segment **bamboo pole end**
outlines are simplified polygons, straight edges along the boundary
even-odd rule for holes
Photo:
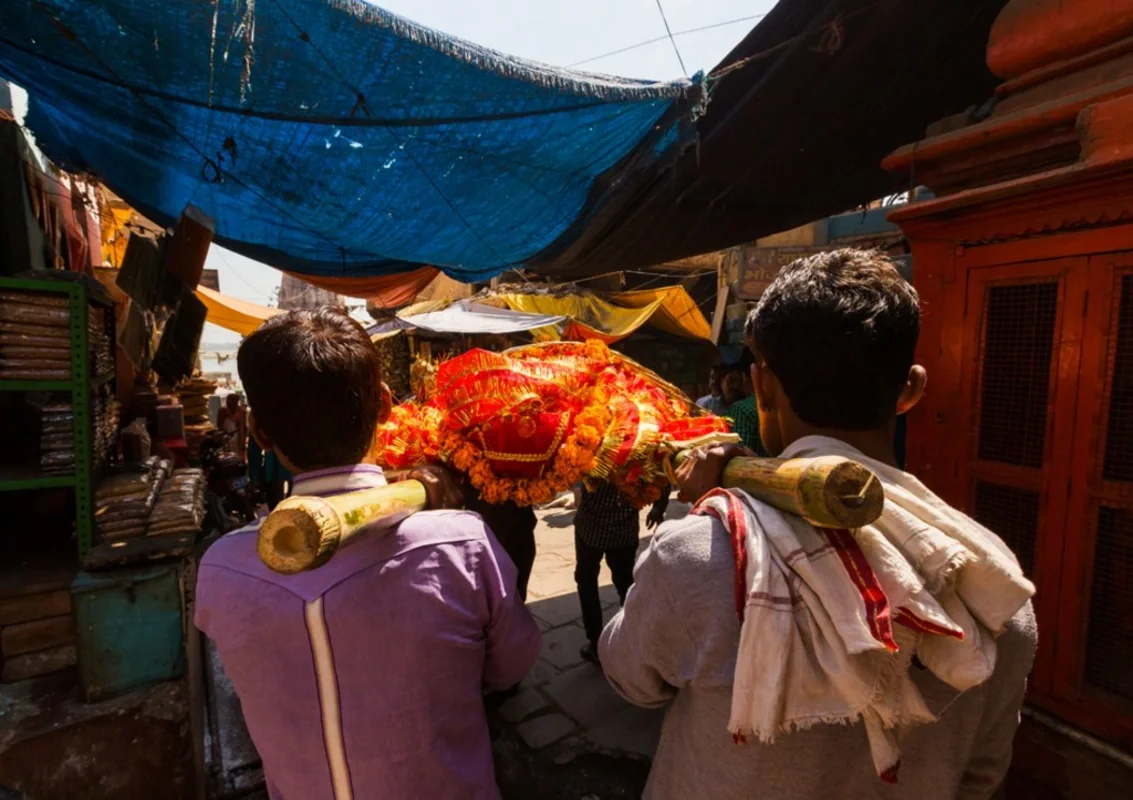
[[[274,571],[284,574],[293,574],[312,569],[326,562],[333,555],[342,537],[341,526],[332,506],[319,498],[307,497],[295,497],[282,501],[264,521],[259,530],[257,544],[258,553],[264,564]]]
[[[830,463],[822,464],[825,458],[815,459],[810,469],[825,470],[825,479],[821,482],[824,501],[822,505],[829,514],[830,519],[821,521],[828,526],[851,529],[864,527],[874,522],[882,512],[885,500],[883,486],[874,473],[866,467],[854,461],[831,457]]]

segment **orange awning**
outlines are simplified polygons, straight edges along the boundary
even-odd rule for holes
[[[207,308],[207,322],[245,336],[249,335],[264,321],[277,314],[282,313],[280,309],[262,306],[232,297],[199,285],[194,293]]]

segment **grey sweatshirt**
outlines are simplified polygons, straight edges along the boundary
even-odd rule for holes
[[[713,518],[696,516],[663,524],[635,568],[635,582],[624,607],[605,628],[598,651],[611,684],[630,702],[644,706],[669,705],[645,795],[652,800],[704,800],[872,798],[913,798],[920,800],[992,797],[1007,772],[1028,674],[1033,662],[1038,635],[1030,603],[1016,615],[998,641],[998,666],[989,682],[962,694],[915,666],[912,677],[939,721],[911,729],[901,743],[902,757],[898,785],[885,784],[876,775],[863,725],[820,725],[783,736],[773,744],[734,744],[727,728],[740,631],[734,600],[734,562],[727,530]]]

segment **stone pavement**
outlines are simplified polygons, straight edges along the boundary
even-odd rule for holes
[[[650,759],[657,747],[664,711],[642,709],[625,702],[613,690],[598,667],[582,659],[579,652],[586,641],[573,577],[574,565],[573,510],[552,509],[538,512],[540,520],[536,533],[538,551],[528,593],[528,606],[545,634],[541,658],[522,685],[521,691],[501,706],[500,715],[507,726],[512,726],[528,747],[562,765],[582,753],[596,753]],[[604,563],[599,581],[607,620],[617,611],[618,598]],[[689,508],[672,500],[667,518],[683,517]],[[642,511],[642,548],[648,543]]]

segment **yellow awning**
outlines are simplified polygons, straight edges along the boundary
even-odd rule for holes
[[[659,301],[640,308],[625,308],[615,305],[596,296],[576,294],[557,295],[517,293],[498,295],[510,309],[527,313],[554,316],[565,316],[569,319],[563,331],[563,338],[570,339],[600,338],[608,343],[624,338],[637,329],[649,319],[660,305]],[[537,339],[557,338],[556,332],[551,328],[541,328],[533,332]]]
[[[564,339],[600,338],[607,343],[615,342],[629,335],[647,322],[674,335],[711,341],[711,326],[683,286],[675,286],[652,290],[609,293],[604,297],[585,294],[563,294],[559,295],[516,293],[495,295],[497,299],[513,310],[529,313],[563,316],[570,318],[561,334]],[[537,340],[559,338],[553,328],[533,330]]]
[[[416,302],[404,308],[397,312],[396,316],[402,319],[418,315],[442,310],[450,305],[453,301],[450,299],[433,299]]]
[[[371,341],[376,344],[381,341],[390,339],[400,334],[404,333],[404,330],[393,330],[377,333],[370,335]]]
[[[280,309],[262,306],[232,297],[199,285],[195,293],[207,309],[207,321],[218,326],[245,336],[249,335],[263,322],[276,314],[281,313]]]
[[[660,300],[660,305],[651,318],[650,324],[675,335],[712,341],[711,325],[701,310],[682,285],[665,288],[606,293],[608,297],[619,305],[636,308],[647,307]]]

